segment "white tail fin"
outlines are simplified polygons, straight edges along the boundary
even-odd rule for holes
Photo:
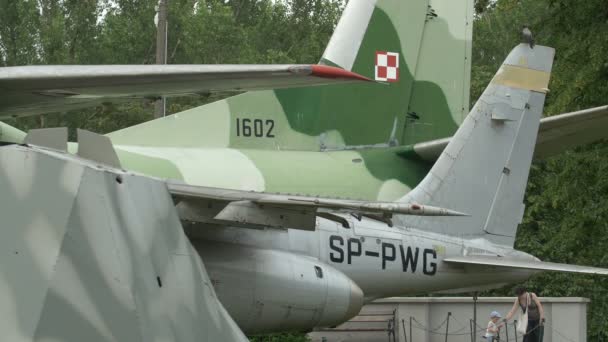
[[[399,218],[405,226],[413,226],[426,230],[470,238],[485,237],[494,242],[507,245],[513,245],[517,228],[523,214],[523,199],[547,89],[554,55],[552,47],[536,46],[533,50],[526,44],[521,44],[513,49],[474,107],[428,174],[419,185],[402,199],[404,201],[449,208],[472,215],[468,217],[452,218],[423,218],[405,217]]]

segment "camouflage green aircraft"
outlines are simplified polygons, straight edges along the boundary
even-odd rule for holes
[[[490,288],[526,279],[539,270],[608,274],[606,269],[543,262],[512,247],[523,212],[523,196],[533,155],[546,156],[605,136],[608,106],[541,119],[554,53],[552,48],[519,44],[509,55],[470,114],[468,108],[473,5],[471,1],[350,0],[319,65],[247,66],[58,66],[0,68],[0,116],[19,116],[86,106],[113,99],[247,89],[244,94],[108,134],[109,146],[102,137],[92,138],[83,132],[78,145],[70,145],[81,157],[165,180],[185,229],[206,266],[221,301],[242,330],[251,333],[335,325],[355,315],[365,301],[388,296]],[[65,129],[24,133],[3,124],[0,140],[65,149]]]

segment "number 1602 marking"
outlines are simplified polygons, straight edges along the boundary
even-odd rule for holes
[[[274,126],[274,120],[269,119],[265,120],[259,119],[244,119],[236,118],[236,136],[251,137],[251,136],[258,137],[263,137],[274,138],[275,136],[273,132]]]

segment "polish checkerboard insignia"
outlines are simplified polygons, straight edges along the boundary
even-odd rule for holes
[[[379,51],[376,51],[375,68],[375,80],[378,81],[393,82],[397,82],[399,77],[399,53]]]

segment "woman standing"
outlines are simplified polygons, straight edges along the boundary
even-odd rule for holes
[[[518,308],[521,309],[523,314],[528,313],[528,322],[526,332],[523,339],[523,342],[542,342],[540,339],[542,326],[545,320],[543,307],[535,293],[528,292],[525,287],[517,287],[515,290],[516,298],[512,308],[506,316],[504,320],[507,321],[511,319],[513,315],[517,312]]]

